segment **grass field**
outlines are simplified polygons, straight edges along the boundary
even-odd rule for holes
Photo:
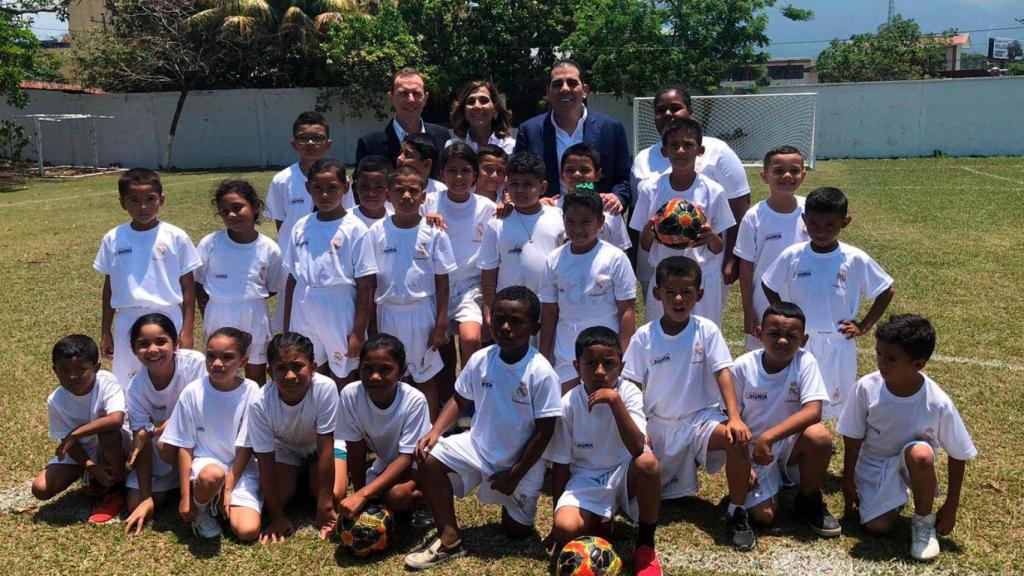
[[[981,454],[969,464],[957,527],[936,564],[921,568],[908,558],[910,524],[906,518],[891,539],[871,538],[853,522],[843,521],[844,537],[829,541],[816,540],[785,515],[776,531],[760,533],[759,549],[745,556],[725,547],[719,500],[726,492],[721,477],[706,481],[701,496],[665,505],[657,541],[666,573],[857,574],[1024,573],[1024,439],[1024,232],[1024,158],[822,161],[804,183],[803,194],[820,185],[839,186],[850,195],[853,221],[841,239],[868,251],[897,279],[892,312],[916,312],[931,318],[940,333],[937,354],[927,371],[954,399]],[[57,384],[49,365],[51,343],[70,332],[85,332],[99,339],[101,276],[90,267],[102,234],[127,218],[118,205],[114,176],[65,182],[29,182],[26,189],[0,194],[0,328],[0,471],[0,508],[20,503],[32,477],[48,460],[54,447],[47,439],[46,397]],[[217,543],[199,542],[176,517],[175,506],[165,507],[141,538],[125,539],[120,525],[94,528],[83,523],[91,503],[73,491],[33,512],[0,512],[0,574],[172,574],[292,573],[403,574],[402,556],[423,539],[421,534],[400,535],[387,556],[369,562],[352,560],[305,528],[281,546],[242,546],[228,537]],[[548,566],[538,538],[514,543],[502,537],[497,511],[467,499],[456,507],[471,556],[439,571],[451,574],[543,574]],[[214,182],[235,174],[224,172],[166,173],[166,205],[161,218],[185,228],[195,242],[220,226],[208,202]],[[735,354],[741,353],[741,319],[738,290],[732,292],[726,314],[726,335]],[[842,511],[839,483],[841,456],[834,459],[825,489],[833,513]],[[874,370],[871,339],[861,340],[860,374]],[[620,522],[613,542],[621,552],[629,549],[634,530]],[[545,532],[550,525],[550,497],[542,497],[538,528]],[[273,172],[239,173],[264,191]],[[752,171],[755,201],[765,197],[766,188]]]

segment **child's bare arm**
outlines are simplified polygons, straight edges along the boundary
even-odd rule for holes
[[[570,478],[570,464],[553,463],[552,468],[552,498],[553,510],[564,491]]]
[[[856,487],[855,478],[855,470],[863,440],[862,438],[855,438],[844,436],[844,461],[842,483],[842,488],[844,496],[846,513],[849,514],[859,505],[859,498]]]
[[[278,484],[276,478],[276,460],[274,451],[267,453],[256,453],[259,471],[259,475],[261,490],[264,502],[264,509],[271,520],[284,517],[284,509],[278,491]]]
[[[111,305],[112,291],[110,279],[110,275],[105,275],[102,292],[101,340],[101,353],[108,358],[112,357],[113,353],[113,334],[112,327],[114,316],[114,310]]]
[[[348,475],[354,491],[362,489],[366,484],[367,458],[368,451],[365,441],[350,442],[346,441],[346,447],[348,471]]]
[[[735,387],[731,372],[728,368],[723,368],[715,373],[716,379],[725,408],[728,419],[726,426],[726,431],[731,443],[738,447],[745,447],[749,443],[751,436],[749,429],[741,418]]]
[[[371,482],[355,490],[352,495],[344,499],[340,505],[340,514],[353,519],[366,505],[369,501],[376,497],[382,497],[392,487],[401,481],[412,467],[413,459],[413,454],[401,454],[393,461]]]
[[[498,268],[491,270],[482,270],[481,275],[482,313],[484,326],[487,328],[487,332],[491,333],[490,313],[496,293],[496,289],[498,274]]]
[[[756,312],[754,306],[754,263],[741,258],[737,258],[739,267],[739,279],[744,317],[744,333],[754,335],[759,324],[760,320],[756,316]]]
[[[69,454],[72,445],[79,445],[81,439],[116,430],[122,427],[124,421],[125,413],[121,411],[118,411],[89,422],[73,430],[65,437],[57,448],[56,455],[62,458]],[[84,461],[79,462],[84,465]]]
[[[622,350],[626,350],[636,329],[636,298],[616,302],[619,319],[619,334],[620,346]]]
[[[376,286],[376,274],[371,274],[356,279],[356,306],[353,321],[352,331],[348,336],[349,348],[346,355],[349,358],[357,358],[361,349],[368,324],[369,312],[373,305],[373,298]]]
[[[429,432],[418,441],[415,456],[416,462],[423,462],[440,437],[455,424],[461,414],[473,403],[462,396],[456,391],[442,409],[436,420],[433,424]]]
[[[784,420],[761,434],[755,441],[755,448],[753,458],[754,462],[761,465],[767,465],[772,460],[771,448],[776,442],[802,432],[808,427],[820,421],[822,411],[821,400],[815,400],[802,405],[801,409]]]
[[[209,294],[207,293],[203,284],[196,282],[195,285],[195,295],[196,305],[201,313],[205,318],[205,308],[209,301]]]
[[[542,303],[541,322],[541,327],[539,341],[539,350],[546,359],[553,365],[555,361],[554,354],[555,338],[557,325],[559,314],[559,308],[557,303]]]
[[[639,240],[642,248],[646,251],[650,251],[655,239],[653,227],[653,219],[649,219],[642,230]]]
[[[944,535],[951,533],[955,525],[959,505],[966,465],[966,461],[948,457],[948,477],[947,496],[944,503],[937,512],[936,528],[939,534]]]
[[[448,325],[447,321],[448,315],[449,293],[449,278],[448,274],[435,274],[435,281],[436,317],[435,324],[430,336],[429,346],[434,349],[438,349],[448,341]]]
[[[321,528],[333,523],[334,497],[333,493],[335,469],[333,452],[334,442],[334,433],[317,434],[317,458],[316,473],[318,482],[317,487],[318,492],[317,496],[315,526]]]
[[[868,312],[861,321],[847,320],[840,323],[839,331],[844,334],[849,339],[861,336],[868,333],[881,317],[887,309],[893,298],[895,293],[894,288],[891,286],[876,298]]]
[[[243,473],[253,453],[252,448],[240,447],[236,447],[235,456],[227,472],[223,488],[223,496],[221,502],[221,510],[226,518],[230,517],[232,503],[231,500],[232,493],[237,481]]]
[[[782,301],[780,295],[776,292],[772,290],[765,284],[761,281],[761,287],[764,292],[769,303],[774,306],[779,304]]]
[[[179,278],[183,298],[182,307],[183,321],[178,341],[179,347],[183,349],[192,349],[194,345],[193,332],[195,315],[196,297],[194,275],[191,271]]]
[[[290,274],[287,279],[283,303],[278,304],[284,306],[283,317],[283,331],[288,332],[290,329],[290,325],[292,308],[294,291],[296,286],[296,282],[295,277]]]
[[[611,410],[616,424],[617,431],[624,445],[635,459],[643,453],[645,444],[645,437],[630,415],[620,393],[615,388],[601,388],[588,396],[588,410],[599,404],[607,404]]]
[[[738,234],[739,224],[750,207],[751,201],[751,197],[749,193],[740,197],[734,198],[728,200],[729,206],[736,224],[725,231],[724,245],[725,255],[722,268],[724,279],[726,284],[731,284],[737,279],[736,272],[736,266],[740,259],[734,255],[733,250]]]
[[[523,452],[519,460],[510,468],[492,475],[489,480],[493,489],[508,495],[513,493],[521,480],[532,467],[540,459],[553,435],[557,418],[553,417],[535,418],[535,430],[527,441]]]
[[[178,467],[180,499],[179,504],[179,515],[183,521],[190,522],[194,520],[194,511],[192,507],[191,484],[191,469],[193,458],[191,449],[178,447]]]

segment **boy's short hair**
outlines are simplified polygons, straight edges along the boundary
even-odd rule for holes
[[[293,137],[298,134],[299,127],[309,125],[316,125],[324,127],[327,136],[330,137],[330,129],[325,117],[322,113],[315,111],[307,111],[299,114],[295,121],[293,122],[292,131]]]
[[[163,194],[162,185],[159,176],[155,171],[145,168],[132,168],[122,174],[118,180],[118,188],[119,196],[123,198],[130,190],[132,186],[152,186],[158,194]]]
[[[55,364],[60,360],[64,359],[81,358],[93,364],[99,363],[99,353],[97,345],[93,339],[87,335],[77,334],[72,334],[57,341],[52,348],[52,363]]]
[[[763,169],[767,171],[773,158],[778,155],[790,155],[795,154],[800,156],[802,163],[805,157],[802,152],[796,147],[789,145],[781,145],[770,150],[763,156]]]
[[[581,359],[583,352],[588,348],[595,345],[607,346],[615,349],[618,353],[621,360],[622,354],[621,344],[617,333],[606,326],[593,326],[582,331],[575,340],[575,357],[577,360]]]
[[[526,304],[531,322],[536,323],[540,321],[541,308],[541,304],[536,294],[531,290],[524,286],[518,285],[516,286],[510,286],[498,291],[495,297],[495,304],[499,301],[509,301],[518,302]]]
[[[653,101],[654,106],[657,106],[661,98],[666,95],[674,92],[679,93],[682,97],[684,105],[688,111],[692,111],[692,99],[686,86],[682,84],[670,84],[660,88],[654,96]]]
[[[387,176],[394,167],[392,162],[383,156],[377,155],[370,155],[363,157],[358,163],[353,178],[357,181],[363,172],[375,173],[379,173]]]
[[[801,329],[804,330],[806,326],[806,317],[804,312],[797,304],[790,302],[782,301],[777,304],[773,304],[768,306],[762,316],[761,323],[762,327],[764,326],[768,317],[772,315],[799,320],[801,324]]]
[[[514,153],[509,160],[507,171],[507,175],[532,175],[540,182],[545,181],[545,164],[543,158],[534,152],[526,150],[520,152]]]
[[[407,144],[415,150],[420,157],[420,161],[431,160],[434,166],[438,164],[438,150],[436,145],[428,135],[424,134],[407,134],[404,138],[403,143]]]
[[[563,214],[567,213],[570,207],[580,207],[587,210],[596,217],[603,217],[603,203],[598,193],[591,188],[586,188],[581,185],[570,191],[564,195],[562,209]]]
[[[486,156],[489,156],[497,158],[508,164],[509,157],[505,150],[499,146],[492,144],[485,144],[478,147],[476,154],[479,162]]]
[[[344,162],[340,160],[325,156],[315,161],[311,166],[307,172],[307,179],[312,179],[315,175],[326,172],[334,171],[341,182],[346,182],[346,166]]]
[[[844,218],[848,214],[848,201],[846,196],[839,188],[831,187],[819,187],[812,191],[805,200],[805,212],[812,213],[834,214]]]
[[[671,277],[678,278],[689,278],[695,281],[697,288],[700,288],[702,280],[702,273],[699,264],[691,258],[686,256],[671,256],[664,259],[656,266],[655,277],[656,286],[661,287],[667,279]]]
[[[596,172],[601,170],[601,159],[599,151],[595,148],[584,142],[580,142],[572,145],[566,149],[561,158],[560,165],[560,171],[564,169],[568,157],[572,156],[579,157],[585,157],[590,159]]]
[[[933,326],[928,319],[916,314],[904,314],[900,315],[892,315],[877,327],[875,333],[875,339],[898,346],[913,360],[929,360],[936,346],[936,333]]]
[[[474,172],[478,171],[479,167],[478,155],[469,145],[464,142],[457,142],[445,148],[441,155],[441,163],[442,169],[451,159],[461,159],[470,164]]]
[[[421,173],[411,166],[399,166],[389,171],[387,178],[387,183],[389,188],[392,187],[399,178],[410,176],[414,177],[419,181],[421,189],[425,188],[426,184],[426,180]]]
[[[703,129],[699,122],[691,118],[673,118],[664,129],[661,136],[661,142],[663,146],[667,146],[669,137],[678,132],[685,132],[693,134],[696,137],[698,145],[702,143],[703,135]]]

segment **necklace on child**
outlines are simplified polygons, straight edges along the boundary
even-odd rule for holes
[[[527,235],[528,243],[533,244],[533,233],[528,229],[519,212],[515,212],[516,218],[523,230],[526,235]]]

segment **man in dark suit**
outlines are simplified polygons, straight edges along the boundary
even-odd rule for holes
[[[629,207],[632,201],[629,179],[632,160],[625,129],[622,124],[613,118],[587,109],[584,103],[590,89],[583,82],[579,64],[571,60],[559,60],[553,65],[546,94],[550,111],[534,117],[522,123],[518,129],[515,152],[530,150],[544,157],[548,187],[545,196],[554,196],[563,192],[559,175],[561,155],[572,144],[584,142],[595,148],[601,155],[602,178],[595,184],[607,210],[618,213]]]
[[[386,95],[396,114],[383,129],[369,133],[361,137],[357,143],[356,162],[369,155],[379,155],[395,162],[400,152],[401,143],[407,133],[426,133],[433,141],[439,151],[443,150],[450,136],[448,129],[442,126],[424,122],[421,117],[429,95],[422,77],[414,68],[403,68],[395,74],[391,89]],[[436,161],[431,176],[440,179],[440,165]]]

